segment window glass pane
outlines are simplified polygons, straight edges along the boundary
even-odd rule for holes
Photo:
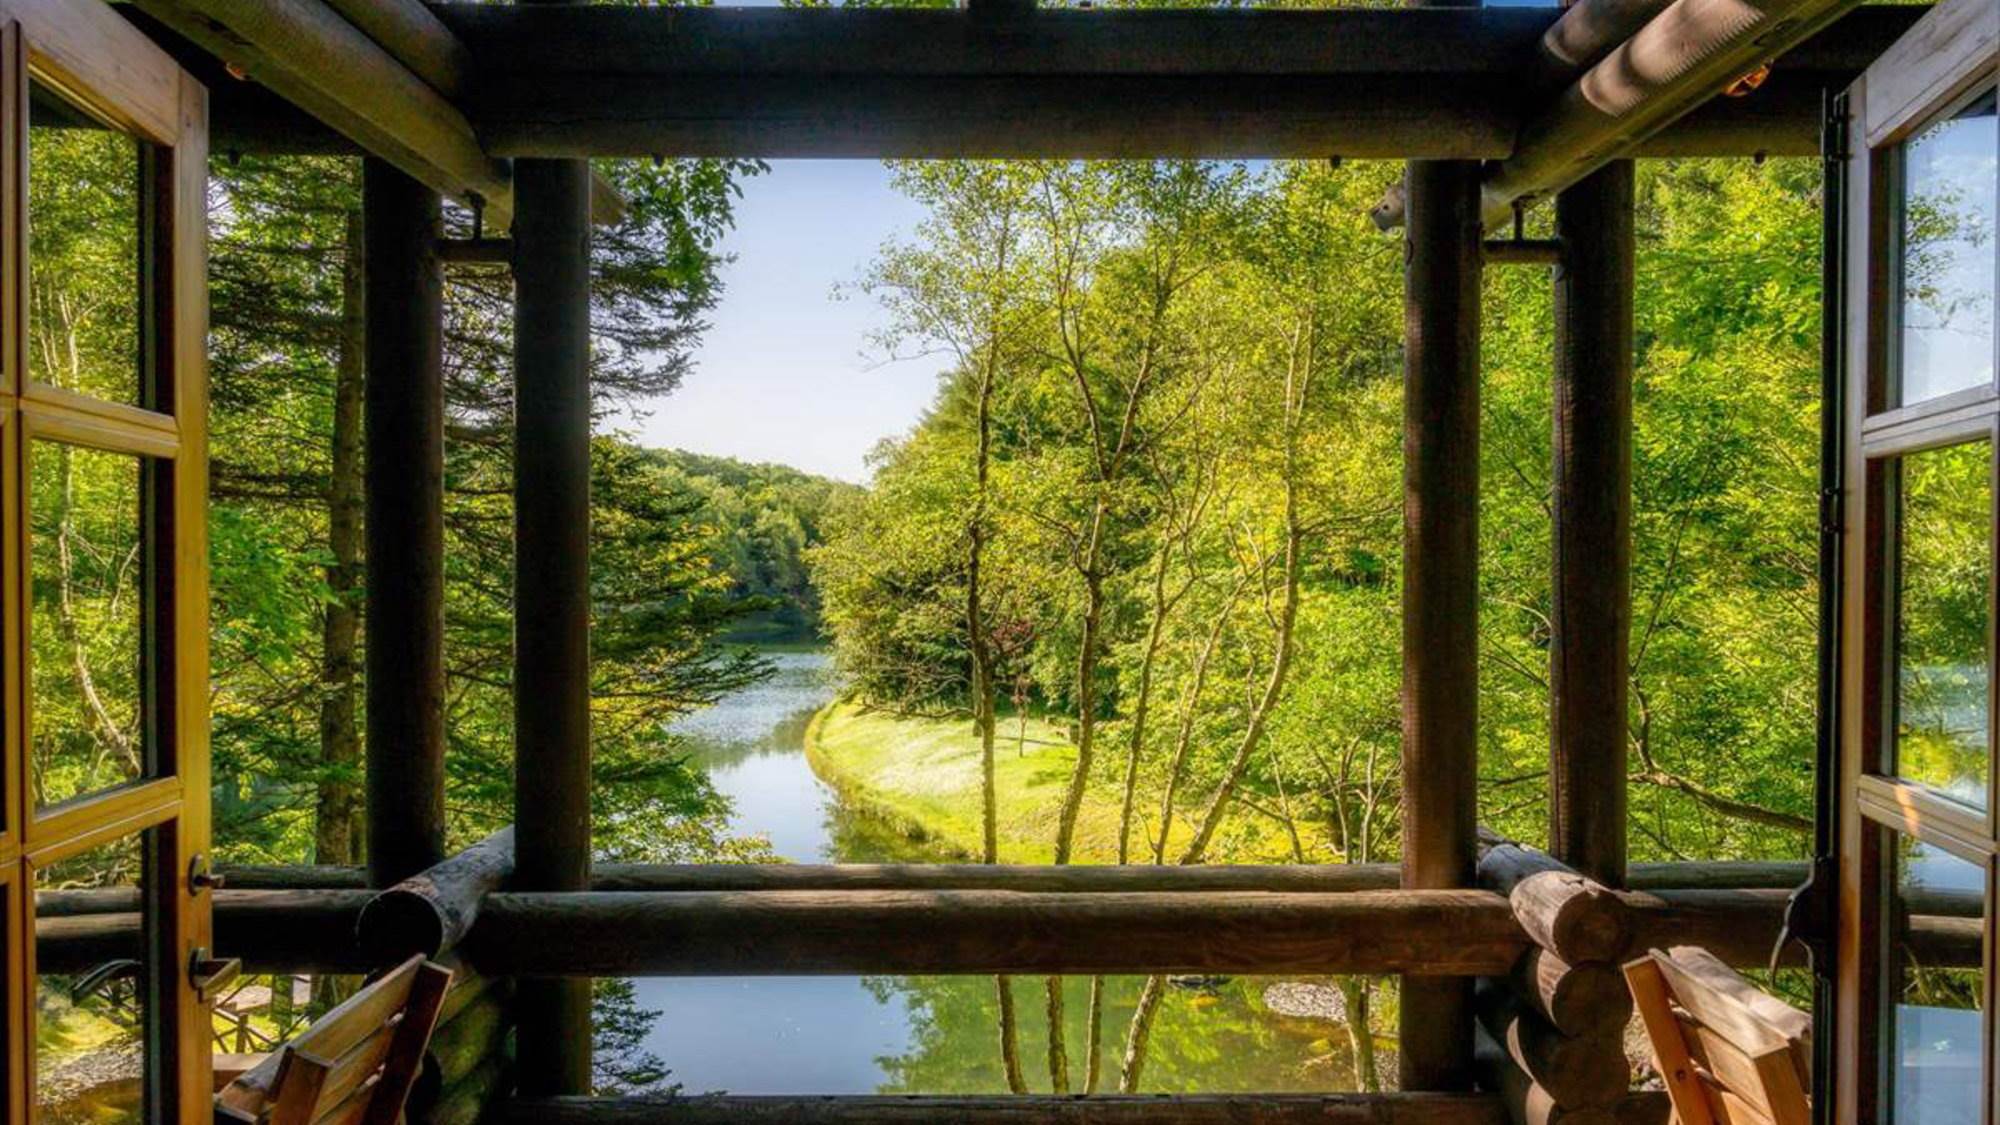
[[[105,125],[38,81],[32,81],[29,138],[29,325],[28,372],[31,379],[120,403],[141,404],[142,335],[141,238],[141,153],[138,141]]]
[[[31,747],[37,805],[49,805],[139,779],[146,774],[144,647],[145,560],[143,552],[142,466],[138,457],[38,439],[30,455]]]
[[[1925,129],[1906,144],[1903,154],[1903,206],[1901,237],[1899,404],[1909,404],[1992,381],[1994,370],[1994,320],[1996,195],[1996,163],[2000,156],[2000,130],[1992,90],[1965,108]]]
[[[1991,573],[1990,442],[1980,441],[1906,455],[1900,462],[1897,584],[1895,772],[1973,806],[1985,807],[1988,775],[1989,581]]]
[[[1986,909],[1984,868],[1898,833],[1894,835],[1891,903],[1885,936],[1891,1028],[1885,1039],[1892,1122],[1928,1125],[1978,1125],[1983,1116],[1983,934]]]
[[[145,1030],[153,991],[152,912],[143,906],[143,887],[152,832],[116,840],[39,871],[34,890],[36,956],[34,1058],[34,1094],[40,1125],[110,1125],[143,1119],[149,1052]]]

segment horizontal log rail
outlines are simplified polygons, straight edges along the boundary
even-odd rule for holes
[[[359,972],[378,967],[363,954],[354,939],[356,920],[373,895],[365,891],[319,889],[315,890],[228,890],[215,892],[213,914],[215,946],[220,956],[241,958],[248,972]],[[86,971],[108,960],[143,956],[141,916],[136,911],[37,917],[35,927],[37,969],[42,972],[71,973]]]
[[[1418,892],[1448,897],[1434,901],[1391,890],[1329,892],[1107,893],[854,891],[638,892],[487,896],[469,941],[468,959],[496,975],[740,975],[785,973],[986,972],[1026,960],[1033,971],[1395,972],[1408,963],[1431,973],[1505,975],[1530,944],[1505,899],[1491,892]],[[250,971],[349,972],[375,967],[355,940],[357,920],[375,894],[352,889],[250,890],[231,887],[213,895],[218,955],[243,957]],[[1737,967],[1766,966],[1789,892],[1783,889],[1624,891],[1631,931],[1628,951],[1698,944]],[[138,950],[139,918],[122,892],[45,892],[55,910],[37,919],[38,958],[44,971],[77,972]],[[1914,939],[1937,964],[1978,964],[1978,917],[1961,903],[1948,904],[1957,915],[1922,915],[1911,920]],[[957,900],[976,904],[973,912],[933,912]]]
[[[1250,1125],[1503,1125],[1507,1117],[1497,1096],[1474,1094],[1388,1093],[1380,1094],[1288,1095],[1250,1094],[1224,1095],[794,1096],[722,1096],[518,1099],[501,1102],[487,1118],[499,1125],[853,1125],[936,1125],[942,1121],[967,1125]]]
[[[1086,895],[996,891],[743,892],[498,894],[489,896],[463,949],[471,962],[488,973],[515,975],[799,975],[869,973],[1196,972],[1426,973],[1472,975],[1504,973],[1527,946],[1504,898],[1481,891],[1361,891],[1332,894],[1221,892],[1199,895],[1121,892]]]
[[[1322,892],[1396,889],[1400,884],[1397,864],[1178,865],[782,864],[648,864],[602,863],[592,866],[594,891],[905,890],[983,889],[1056,892],[1261,890]],[[1640,862],[1630,866],[1627,882],[1632,889],[1791,889],[1806,879],[1807,864],[1793,861]],[[334,865],[223,865],[219,869],[230,889],[366,889],[368,877],[361,867]]]

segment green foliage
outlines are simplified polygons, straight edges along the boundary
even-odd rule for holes
[[[835,509],[814,564],[841,668],[869,702],[932,711],[965,707],[969,685],[964,588],[973,478],[972,389],[983,362],[997,362],[983,611],[993,635],[1015,637],[1000,686],[1080,721],[1077,676],[1094,579],[1105,590],[1095,709],[1105,747],[1089,783],[1107,793],[1134,778],[1141,831],[1165,855],[1158,826],[1220,793],[1297,833],[1296,853],[1378,860],[1395,856],[1400,667],[1401,248],[1359,219],[1397,172],[1393,165],[1281,163],[1259,168],[1165,162],[1152,165],[937,164],[898,169],[898,182],[930,215],[910,243],[885,248],[869,281],[896,321],[888,347],[940,349],[956,361],[918,429],[878,450],[872,489]],[[1632,707],[1633,849],[1637,858],[1801,855],[1809,825],[1814,728],[1819,176],[1812,161],[1642,163],[1639,196]],[[1481,818],[1530,842],[1543,838],[1546,814],[1551,312],[1546,271],[1488,270],[1482,415]],[[1285,639],[1286,528],[1300,536],[1296,622]],[[1258,698],[1287,647],[1298,654],[1260,731]],[[1129,406],[1128,461],[1107,475],[1103,459],[1122,421]]]
[[[328,508],[340,486],[331,452],[343,349],[350,346],[354,293],[341,276],[358,229],[359,181],[353,162],[318,158],[247,158],[217,167],[212,181],[214,332],[212,367],[213,736],[218,846],[226,860],[295,862],[313,858],[315,794],[358,788],[361,765],[330,756],[324,702],[334,692],[360,699],[359,677],[339,677],[327,644],[329,614],[358,608],[364,592],[336,593]],[[762,664],[718,640],[748,614],[773,610],[782,596],[804,617],[810,607],[795,562],[834,487],[802,476],[687,462],[604,435],[593,442],[594,799],[603,854],[620,859],[698,859],[735,853],[724,828],[724,804],[665,729],[672,719],[760,676]],[[501,268],[460,268],[447,278],[447,806],[453,843],[467,842],[512,818],[511,280]],[[601,414],[672,391],[719,291],[716,243],[728,226],[738,178],[760,171],[753,162],[615,162],[602,168],[629,200],[625,220],[593,238],[593,394]]]

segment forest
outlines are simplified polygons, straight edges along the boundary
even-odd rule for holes
[[[630,207],[594,241],[593,651],[597,849],[603,860],[736,861],[770,858],[769,841],[730,830],[729,806],[671,724],[767,677],[769,645],[831,643],[846,706],[894,723],[944,721],[978,744],[983,862],[1380,862],[1397,858],[1402,244],[1365,221],[1400,166],[1371,162],[915,163],[893,166],[894,182],[925,218],[856,269],[850,288],[887,312],[882,355],[945,354],[951,363],[925,416],[877,448],[867,486],[840,485],[787,468],[641,447],[624,430],[635,410],[669,409],[721,292],[721,243],[752,162],[604,163]],[[1634,859],[1803,858],[1810,843],[1815,692],[1820,171],[1815,161],[1674,161],[1640,165],[1631,744]],[[211,695],[217,853],[224,862],[356,864],[367,854],[363,833],[362,242],[359,168],[349,159],[225,157],[211,175]],[[1487,272],[1481,451],[1481,820],[1532,843],[1545,834],[1550,555],[1550,283],[1546,268],[1494,266]],[[505,823],[512,805],[510,281],[502,266],[457,266],[447,285],[447,808],[454,847]],[[48,672],[36,776],[81,792],[136,758],[143,737],[136,587],[144,464],[64,447],[34,462],[34,659]],[[1116,986],[1045,983],[1035,1028],[1052,1089],[1141,1089],[1155,1014],[1175,1002],[1158,977]],[[78,190],[36,227],[36,296],[81,298],[129,249],[115,238],[131,192]],[[59,385],[115,387],[133,316],[78,303],[34,316],[35,352]],[[1911,493],[1939,500],[1936,556],[1911,594],[1946,607],[1983,604],[1985,572],[1957,564],[1978,474],[1941,458]],[[1031,848],[999,816],[1004,722],[1066,746]],[[627,985],[604,983],[602,1087],[645,1088],[664,1080]],[[37,139],[36,192],[118,183],[131,156],[79,129]],[[1963,754],[1946,727],[1976,653],[1966,615],[1939,614],[1923,663],[1940,674],[1928,753]],[[1357,1084],[1379,1084],[1371,1006],[1383,982],[1339,981]],[[1007,1085],[1025,1090],[1014,982],[1004,980],[953,1021],[979,1023],[998,1005]],[[1074,1077],[1065,1034],[1087,1039]]]

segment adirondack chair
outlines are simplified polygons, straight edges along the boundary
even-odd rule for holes
[[[223,1086],[216,1097],[215,1120],[222,1125],[396,1125],[418,1071],[452,978],[451,971],[418,955],[397,966],[318,1019],[302,1033]]]
[[[1811,1048],[1809,1016],[1756,988],[1705,949],[1683,946],[1664,952],[1655,950],[1625,965],[1624,972],[1679,1125],[1810,1125]]]

